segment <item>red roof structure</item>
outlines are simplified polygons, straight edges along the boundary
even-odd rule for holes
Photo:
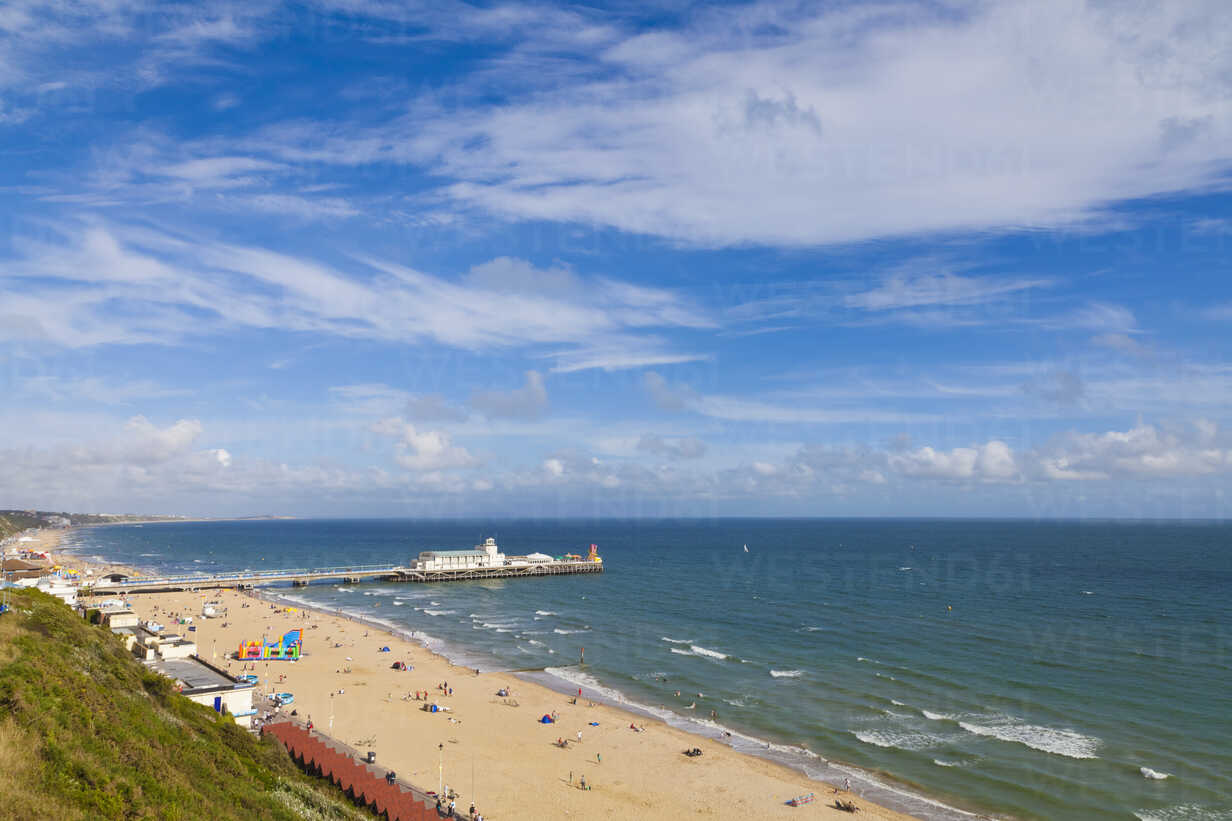
[[[279,722],[263,726],[262,735],[269,734],[282,743],[296,764],[307,773],[328,779],[342,790],[354,802],[370,809],[380,817],[393,821],[438,821],[441,817],[434,808],[397,783],[391,784],[347,753],[341,752],[317,735],[291,722]]]

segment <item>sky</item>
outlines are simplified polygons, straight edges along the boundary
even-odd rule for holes
[[[11,0],[0,7],[0,505],[77,511],[241,515],[464,517],[868,516],[1226,518],[1232,485],[1232,19],[1222,2],[1108,3],[1075,0],[583,5],[348,0],[170,3],[135,0]]]

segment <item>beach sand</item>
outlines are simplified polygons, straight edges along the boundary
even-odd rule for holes
[[[291,692],[299,719],[311,718],[317,730],[364,751],[375,750],[377,763],[424,790],[436,790],[440,781],[461,795],[456,806],[463,813],[473,800],[486,819],[497,821],[554,817],[630,819],[704,817],[717,819],[851,817],[833,807],[834,798],[855,799],[865,819],[908,819],[849,793],[833,794],[832,788],[782,765],[738,752],[725,745],[610,706],[589,706],[586,690],[574,705],[570,697],[502,672],[482,673],[453,665],[422,646],[338,615],[276,604],[236,590],[211,590],[196,593],[132,594],[130,603],[143,619],[153,619],[197,642],[199,656],[238,675],[246,666],[260,676],[260,692]],[[299,662],[240,662],[227,659],[243,640],[275,639],[296,628],[304,630],[304,656]],[[430,714],[420,709],[426,702],[403,699],[416,691],[427,691],[428,699],[449,710]],[[229,610],[224,618],[201,618],[204,601],[219,601]],[[797,808],[785,804],[792,796],[814,792],[817,802]],[[192,617],[195,632],[172,622],[171,612]],[[560,717],[556,724],[540,724],[539,717],[554,712]],[[390,669],[394,661],[404,661],[411,671]],[[566,750],[554,745],[559,737],[572,740]],[[704,754],[687,758],[682,751],[696,747]],[[60,555],[64,563],[83,566],[82,560]],[[453,692],[445,696],[437,687],[446,682]],[[579,788],[583,775],[591,790]],[[508,699],[496,694],[507,688]]]

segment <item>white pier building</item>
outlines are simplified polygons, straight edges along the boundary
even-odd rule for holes
[[[499,552],[495,539],[490,537],[482,544],[477,546],[472,550],[447,550],[425,551],[420,553],[418,559],[412,560],[410,566],[411,571],[428,572],[447,570],[469,570],[502,567],[506,564],[505,554]]]

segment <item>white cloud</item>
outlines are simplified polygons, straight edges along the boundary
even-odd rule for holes
[[[695,392],[686,385],[672,385],[661,375],[653,371],[647,371],[643,377],[643,386],[655,405],[664,410],[682,410],[697,397]]]
[[[233,327],[268,328],[411,343],[431,341],[468,351],[539,347],[565,370],[636,367],[648,361],[680,361],[698,357],[678,354],[645,328],[710,328],[713,320],[670,290],[627,285],[602,278],[576,278],[576,286],[537,291],[507,277],[498,283],[490,270],[456,281],[369,258],[354,275],[317,262],[263,249],[98,222],[60,226],[61,242],[14,240],[25,258],[8,265],[0,287],[0,299],[6,307],[0,334],[12,338],[35,338],[72,348],[107,343],[176,342],[191,334],[205,334]],[[597,350],[623,352],[624,360],[596,355]],[[523,262],[518,269],[523,276],[536,271]],[[501,268],[510,269],[516,261],[503,260]]]
[[[641,451],[677,459],[697,459],[702,457],[706,454],[708,447],[705,442],[695,437],[686,437],[666,438],[653,434],[644,434],[637,442],[636,448]]]
[[[1092,343],[1097,346],[1114,350],[1135,356],[1149,356],[1152,349],[1126,333],[1104,333],[1092,337]]]
[[[236,176],[256,172],[286,170],[285,165],[264,160],[238,156],[216,156],[188,160],[161,168],[157,173],[187,181],[202,187],[224,187],[232,183]]]
[[[716,394],[700,394],[687,385],[670,383],[657,372],[650,371],[643,375],[643,387],[655,405],[665,410],[686,410],[711,418],[736,422],[758,422],[791,424],[898,423],[929,421],[940,418],[933,414],[891,411],[867,407],[824,407],[823,400],[798,394],[785,401],[776,403],[749,398]]]
[[[127,498],[131,505],[152,494],[209,486],[224,479],[234,462],[230,452],[222,448],[197,449],[196,444],[205,431],[200,420],[184,418],[161,428],[145,416],[131,417],[120,429],[95,424],[88,432],[74,430],[70,434],[81,438],[46,447],[37,447],[25,442],[0,452],[0,460],[9,467],[0,478],[0,492],[7,498],[20,498],[34,504],[53,499],[82,503],[94,498]]]
[[[401,466],[413,471],[437,471],[474,467],[478,462],[465,448],[453,445],[449,435],[440,431],[420,431],[412,424],[400,418],[390,417],[374,424],[370,429],[375,433],[395,438],[395,458]]]
[[[584,223],[712,245],[759,243],[805,245],[926,232],[1029,227],[1089,219],[1111,202],[1213,185],[1232,159],[1232,114],[1227,107],[1232,29],[1220,0],[1150,4],[1016,3],[1005,0],[952,7],[891,3],[800,5],[775,2],[684,11],[679,28],[648,33],[620,15],[519,4],[480,8],[458,2],[425,9],[381,2],[319,4],[326,19],[340,12],[358,35],[382,42],[475,41],[490,55],[459,80],[447,106],[428,93],[382,124],[368,107],[354,120],[277,122],[257,134],[146,167],[170,169],[185,186],[229,185],[288,166],[411,164],[446,180],[433,202],[462,214],[474,209],[511,218]],[[59,53],[72,48],[86,65],[72,81],[96,89],[154,87],[283,31],[286,7],[277,3],[156,5],[146,2],[59,4],[21,1],[7,4],[0,25],[9,52],[0,67],[0,87],[37,89],[67,82]],[[343,217],[355,204],[295,202],[295,192],[279,188],[249,201],[251,207],[295,210],[301,218]],[[24,101],[6,106],[12,119],[31,109]]]
[[[1153,478],[1208,475],[1232,470],[1232,450],[1218,445],[1219,431],[1210,420],[1199,420],[1189,426],[1169,430],[1141,424],[1126,431],[1108,431],[1101,434],[1072,432],[1058,437],[1041,451],[1039,461],[1046,478],[1066,480],[1091,480],[1115,478]]]
[[[939,451],[928,445],[903,454],[892,454],[888,461],[894,470],[908,476],[950,479],[969,479],[974,477],[979,453],[975,448],[957,448],[947,451]]]
[[[813,244],[899,234],[1054,224],[1088,217],[1109,202],[1214,183],[1232,155],[1232,113],[1223,102],[1228,86],[1230,24],[1218,1],[1139,5],[1082,4],[1053,0],[1034,4],[984,3],[939,13],[891,4],[799,8],[764,4],[694,16],[688,29],[660,36],[630,35],[603,54],[600,72],[564,74],[556,88],[498,107],[461,112],[428,107],[373,133],[360,130],[350,138],[301,132],[293,142],[267,141],[275,156],[307,156],[339,163],[365,162],[365,147],[404,144],[405,161],[430,164],[458,180],[447,191],[457,202],[514,218],[589,222],[711,245],[750,243]]]
[[[1045,279],[970,278],[948,273],[890,277],[876,288],[847,296],[844,301],[848,307],[877,311],[896,310],[929,306],[970,306],[1001,299],[1023,291],[1050,286],[1053,281]]]
[[[601,348],[591,345],[567,352],[559,352],[552,355],[558,363],[552,368],[553,372],[566,373],[592,369],[608,371],[628,370],[644,367],[686,363],[710,359],[709,355],[704,354],[667,352],[663,350],[665,343],[655,337],[643,337],[639,339],[615,340]]]
[[[524,387],[510,391],[492,391],[478,392],[471,397],[470,405],[490,418],[536,419],[543,416],[547,410],[549,403],[548,397],[542,374],[532,370],[526,372]]]
[[[1134,314],[1131,310],[1123,306],[1105,303],[1093,303],[1063,315],[1043,320],[1042,324],[1046,327],[1062,330],[1086,330],[1100,332],[1100,336],[1118,335],[1125,336],[1139,332]]]
[[[193,419],[183,419],[166,428],[159,428],[143,416],[135,416],[129,420],[126,426],[126,435],[120,440],[121,446],[120,451],[128,463],[147,464],[163,463],[186,452],[203,431],[200,421]]]
[[[934,414],[888,411],[875,408],[831,408],[812,406],[802,403],[773,403],[739,397],[719,395],[702,395],[689,403],[687,408],[705,416],[729,421],[783,423],[787,424],[904,423],[935,420],[938,416]]]

